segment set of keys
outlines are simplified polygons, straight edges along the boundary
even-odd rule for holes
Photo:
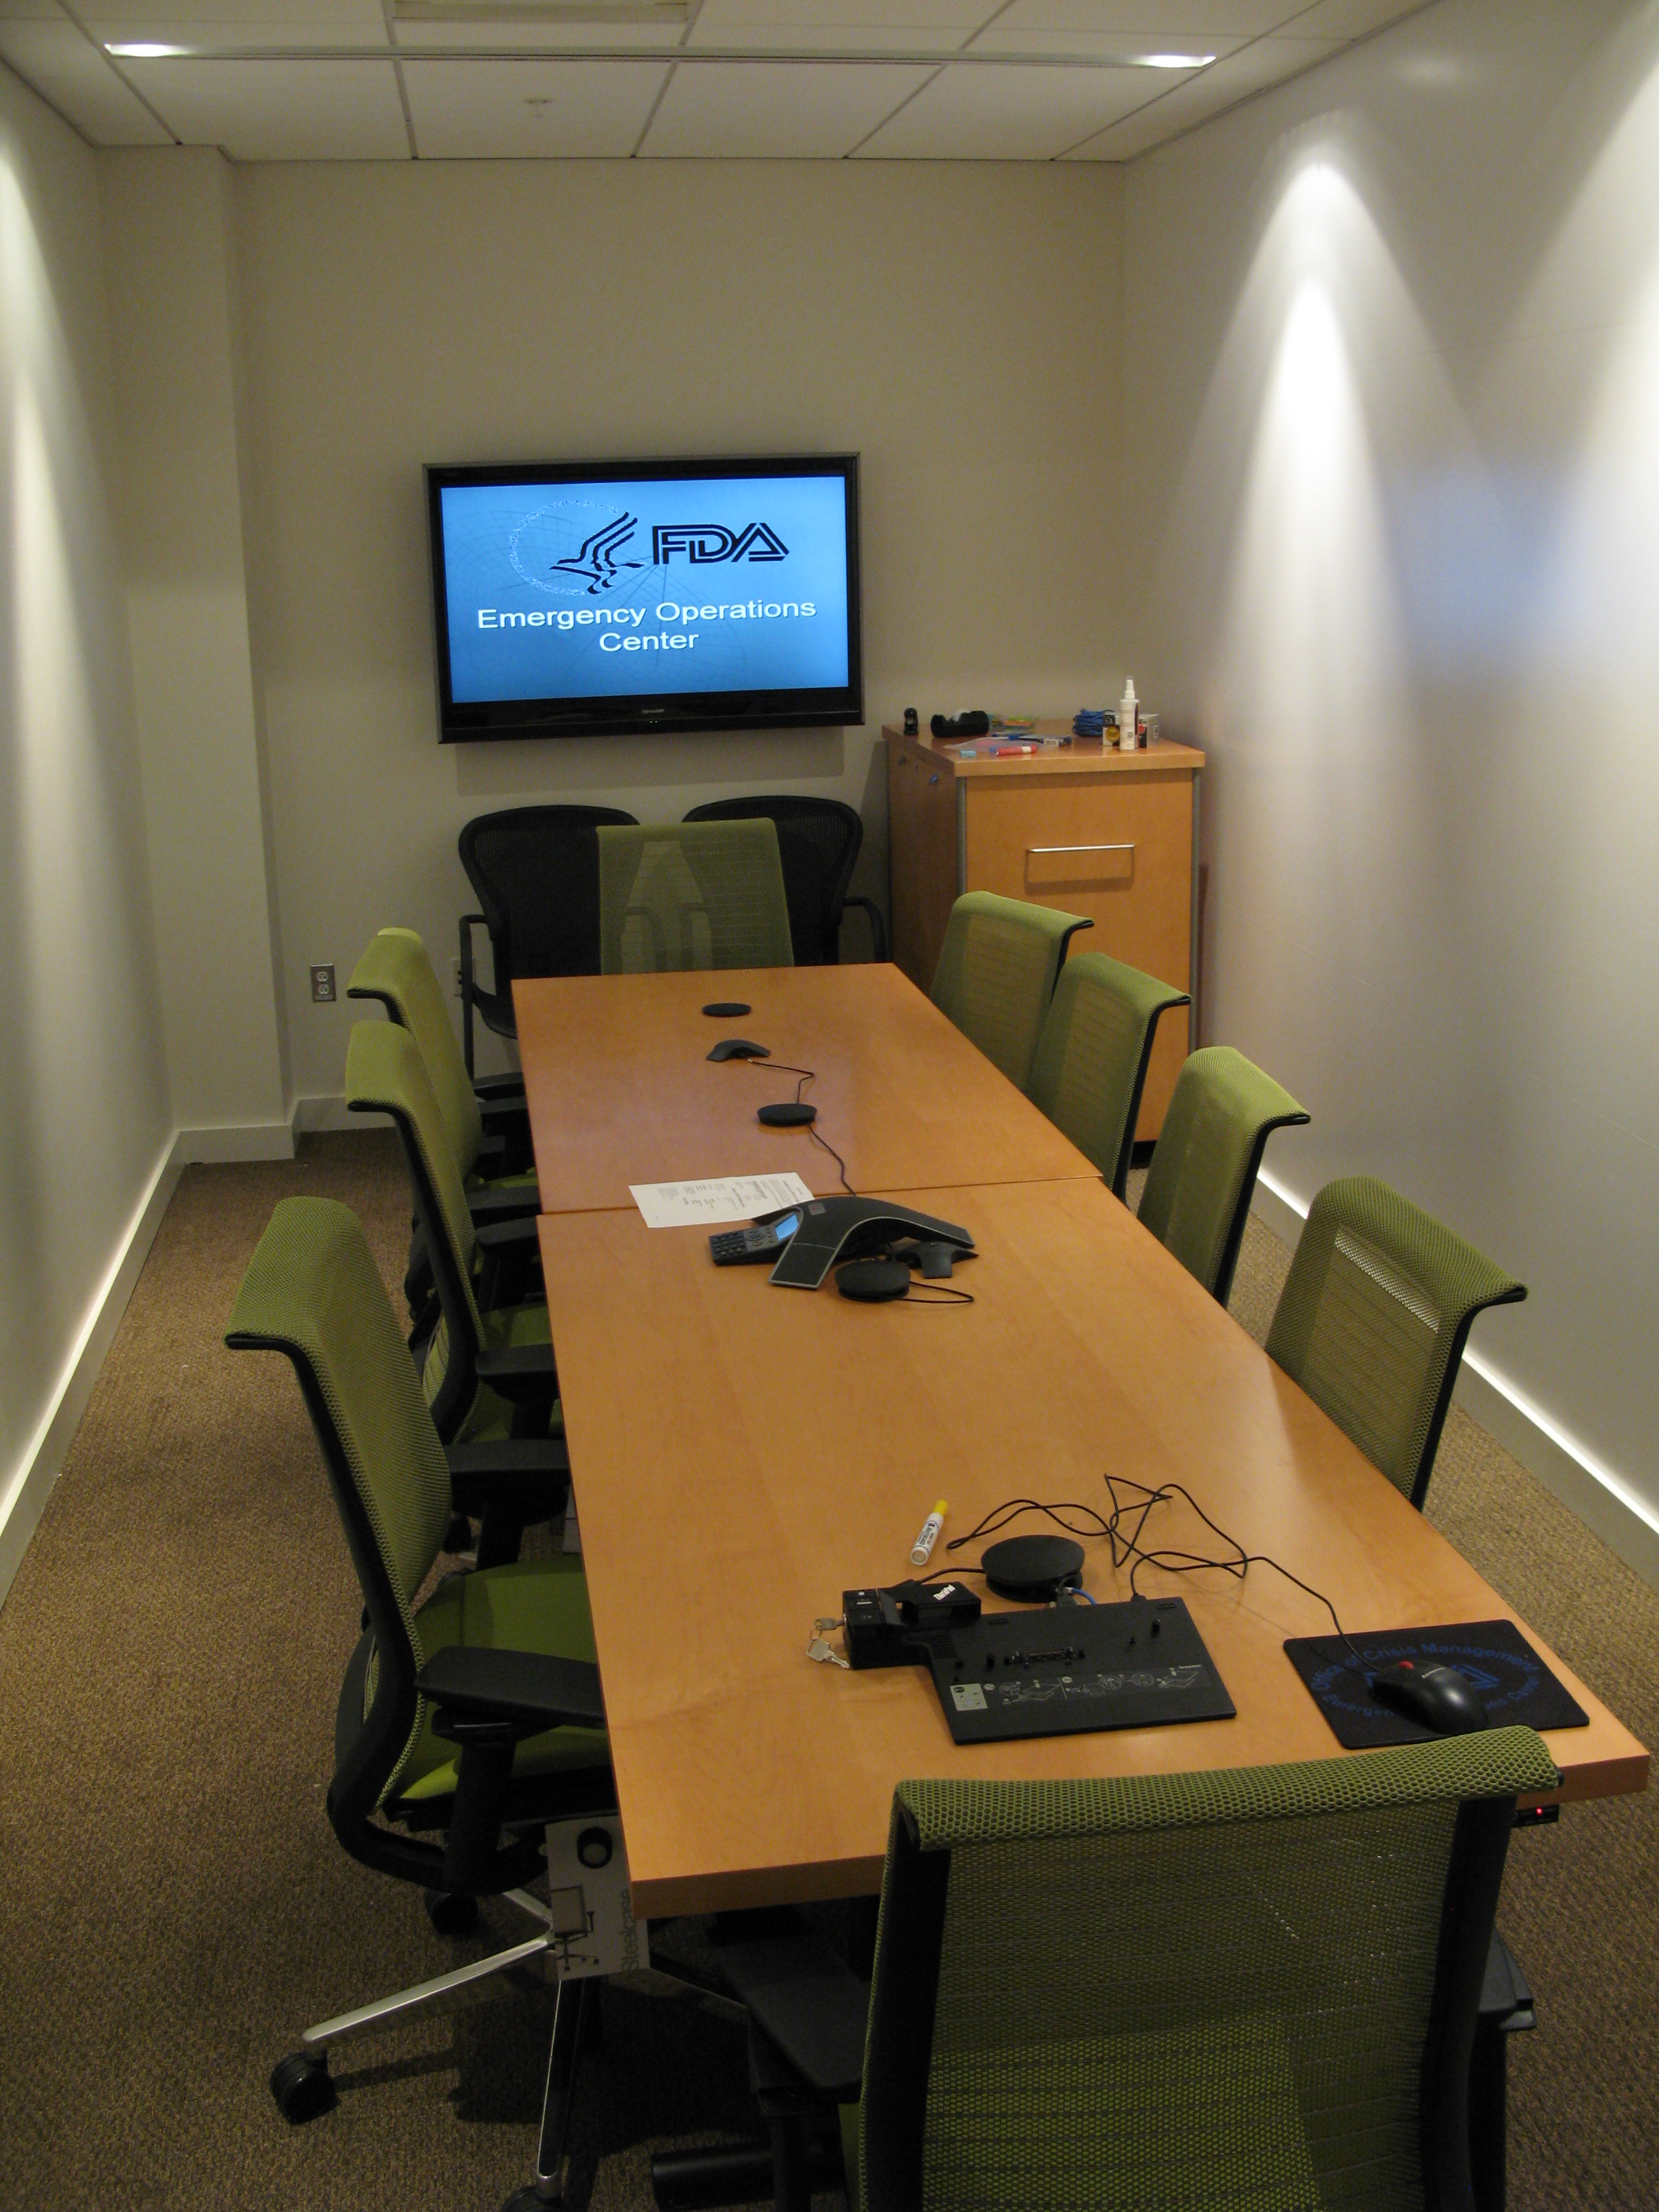
[[[814,1632],[806,1647],[806,1655],[811,1660],[822,1663],[830,1663],[844,1668],[849,1668],[850,1662],[826,1641],[827,1632],[843,1626],[842,1616],[818,1617],[814,1623]]]

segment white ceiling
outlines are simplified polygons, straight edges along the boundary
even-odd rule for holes
[[[0,57],[94,145],[216,144],[234,161],[572,157],[1127,160],[1409,14],[1426,0],[0,0]],[[145,44],[174,50],[149,57],[109,50]],[[1186,58],[1189,66],[1149,66],[1152,56]]]

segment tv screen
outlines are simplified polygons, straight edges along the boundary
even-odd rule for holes
[[[858,576],[857,458],[841,456],[427,468],[442,740],[850,724],[863,720]]]

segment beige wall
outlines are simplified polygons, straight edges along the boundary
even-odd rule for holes
[[[350,1008],[315,1008],[305,995],[309,962],[351,963],[374,927],[395,920],[420,928],[447,970],[467,890],[453,840],[471,814],[541,797],[597,796],[650,819],[744,787],[818,790],[862,807],[870,840],[860,883],[885,891],[884,806],[871,758],[881,720],[966,703],[1068,711],[1100,693],[1124,633],[1108,578],[1105,532],[1119,471],[1115,349],[1094,343],[1117,322],[1120,180],[1114,172],[1019,166],[712,162],[277,166],[236,172],[252,462],[253,570],[292,1081],[301,1096],[337,1093]],[[850,448],[862,453],[867,730],[698,738],[438,746],[422,462]]]
[[[121,571],[113,527],[115,460],[95,157],[31,94],[0,67],[0,1591],[9,1581],[79,1412],[88,1337],[112,1328],[120,1304],[107,1297],[163,1170],[172,1137],[149,913]]]
[[[110,152],[102,163],[116,407],[122,441],[123,531],[151,881],[173,1110],[191,1158],[283,1156],[291,1149],[276,999],[244,544],[252,519],[243,480],[240,356],[229,166],[215,149]]]
[[[1261,1060],[1312,1109],[1313,1127],[1274,1139],[1267,1170],[1301,1203],[1335,1173],[1369,1170],[1395,1182],[1528,1281],[1529,1302],[1477,1325],[1475,1350],[1560,1443],[1659,1522],[1659,1374],[1650,1346],[1659,1295],[1659,15],[1613,0],[1446,0],[1352,53],[1134,166],[1127,177],[1125,266],[1135,348],[1126,385],[1126,434],[1146,588],[1133,625],[1142,694],[1209,750],[1206,1033]]]

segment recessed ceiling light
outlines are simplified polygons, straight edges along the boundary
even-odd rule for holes
[[[185,56],[190,50],[177,46],[143,42],[131,43],[106,42],[105,50],[112,55],[125,58],[156,58]]]
[[[1213,53],[1192,55],[1170,53],[1154,53],[1136,57],[1138,65],[1153,69],[1178,70],[1200,68],[1213,63],[1217,58]]]

